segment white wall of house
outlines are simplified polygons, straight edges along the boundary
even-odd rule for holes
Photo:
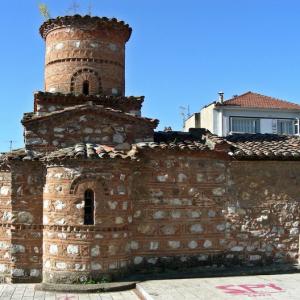
[[[190,128],[200,128],[201,126],[201,114],[199,113],[195,113],[185,120],[184,125],[183,131],[186,132],[188,132]]]
[[[196,126],[195,117],[194,113],[193,115],[189,117],[189,118],[185,120],[184,125],[183,131],[186,132],[188,132],[190,128],[195,128]]]
[[[219,107],[221,108],[216,107],[216,111],[222,112],[223,126],[222,130],[218,129],[214,131],[214,134],[226,136],[230,133],[230,117],[236,117],[255,118],[260,119],[260,133],[277,133],[276,127],[278,119],[291,119],[296,120],[300,118],[300,111],[272,109],[251,109],[239,108]]]
[[[200,126],[201,128],[205,128],[212,132],[213,132],[217,129],[216,118],[217,111],[213,108],[215,108],[215,104],[210,104],[202,109],[201,112],[201,119]]]
[[[260,133],[277,133],[277,120],[283,119],[298,120],[300,119],[300,110],[267,109],[243,108],[237,107],[221,106],[217,106],[213,103],[201,109],[201,122],[196,122],[195,115],[193,115],[185,121],[184,131],[189,131],[189,128],[206,128],[214,134],[221,136],[225,136],[231,133],[231,117],[251,118],[259,119],[260,129]]]

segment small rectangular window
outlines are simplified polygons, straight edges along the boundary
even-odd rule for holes
[[[294,121],[292,120],[277,120],[277,132],[278,134],[287,135],[293,135],[294,133]]]
[[[256,118],[248,118],[232,117],[231,130],[232,132],[239,133],[259,133],[260,131],[260,120]]]
[[[294,134],[299,134],[299,120],[294,120]]]
[[[94,192],[91,190],[89,189],[85,191],[84,198],[84,225],[94,225]]]

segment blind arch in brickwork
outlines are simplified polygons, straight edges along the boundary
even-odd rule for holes
[[[83,88],[88,82],[89,90],[89,94],[92,95],[102,94],[102,87],[101,78],[98,73],[98,72],[92,69],[88,68],[84,68],[79,70],[78,70],[74,73],[72,77],[71,76],[70,92],[76,95],[83,94],[84,94]]]
[[[102,187],[102,188],[106,193],[108,191],[108,187],[103,176],[104,175],[96,174],[82,174],[74,179],[71,184],[69,193],[74,196],[77,192],[79,184],[85,183],[89,183],[91,184],[87,186],[87,189],[91,189],[94,190],[97,185]]]

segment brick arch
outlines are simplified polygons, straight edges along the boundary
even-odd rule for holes
[[[4,163],[0,163],[0,171],[9,172],[11,171],[11,166],[6,162],[2,162]]]
[[[102,94],[102,85],[101,78],[98,73],[98,72],[92,69],[88,68],[78,69],[72,76],[71,79],[70,88],[70,92],[76,94],[82,94],[82,90],[83,82],[88,81],[90,86],[90,94]]]
[[[84,174],[77,177],[72,181],[69,192],[70,194],[74,195],[77,193],[78,187],[80,184],[93,181],[94,182],[100,183],[104,191],[106,191],[108,188],[104,178],[103,179],[103,175],[97,174]],[[92,187],[88,187],[91,188],[92,190]]]

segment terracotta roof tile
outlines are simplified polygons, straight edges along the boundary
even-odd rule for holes
[[[211,149],[206,145],[200,141],[196,141],[186,140],[185,141],[175,142],[154,142],[140,143],[136,144],[137,149],[146,149],[146,148],[150,149],[171,150],[182,150],[203,151],[207,151]]]
[[[300,160],[300,137],[294,136],[288,136],[269,134],[236,134],[227,137],[225,140],[233,146],[232,152],[230,153],[234,158],[241,159],[252,159],[287,160]]]
[[[133,144],[129,150],[118,150],[115,148],[97,144],[88,144],[81,143],[74,146],[57,150],[46,155],[41,159],[45,161],[59,160],[74,159],[98,159],[109,158],[114,159],[118,158],[122,159],[137,160],[139,152],[145,150],[181,150],[204,151],[210,151],[209,147],[199,141],[189,141],[187,140],[183,142],[142,142],[135,144]]]
[[[29,150],[24,149],[26,148],[20,148],[22,149],[17,149],[10,152],[2,153],[0,155],[0,162],[4,162],[8,161],[15,160],[29,161],[38,160],[43,157],[43,154],[40,153],[35,151]]]
[[[115,109],[119,109],[123,111],[127,108],[127,110],[132,109],[141,109],[145,96],[126,96],[100,95],[79,95],[58,93],[54,93],[38,91],[34,95],[34,99],[35,113],[37,110],[37,105],[54,104],[59,104],[63,106],[70,106],[86,104],[88,102],[92,102],[97,105],[101,105]]]
[[[77,113],[87,111],[100,111],[105,112],[111,115],[119,118],[128,119],[134,121],[140,121],[145,122],[149,124],[154,128],[156,128],[159,122],[157,119],[153,119],[144,117],[141,117],[135,116],[131,114],[123,112],[120,110],[118,110],[100,105],[95,105],[94,103],[90,103],[88,104],[78,105],[64,108],[64,109],[44,114],[42,116],[32,113],[25,113],[22,122],[23,124],[37,120],[38,121],[44,120],[50,117],[51,116],[59,116],[65,114],[69,112],[75,112]]]
[[[71,147],[61,149],[45,154],[34,151],[30,151],[23,149],[15,150],[11,152],[0,154],[0,165],[3,163],[16,160],[23,161],[34,161],[39,160],[44,161],[78,159],[118,159],[139,160],[139,152],[144,150],[157,151],[221,151],[230,155],[233,159],[244,160],[300,160],[300,137],[268,134],[236,134],[223,138],[217,137],[204,130],[202,137],[198,139],[194,134],[179,132],[156,132],[154,138],[154,142],[141,142],[136,144],[132,144],[127,150],[117,150],[120,148],[96,144],[88,143],[79,143]]]
[[[65,148],[54,151],[49,154],[45,155],[42,159],[48,161],[55,160],[78,159],[92,159],[113,158],[127,159],[136,160],[136,151],[133,149],[128,151],[124,151],[116,150],[115,148],[102,145],[87,143],[79,143],[72,147]]]
[[[217,103],[216,106],[233,106],[253,108],[262,108],[279,109],[296,110],[300,110],[300,105],[298,104],[263,95],[256,93],[251,92],[247,92],[247,93],[237,96],[231,99],[225,101],[221,104],[222,103]]]

